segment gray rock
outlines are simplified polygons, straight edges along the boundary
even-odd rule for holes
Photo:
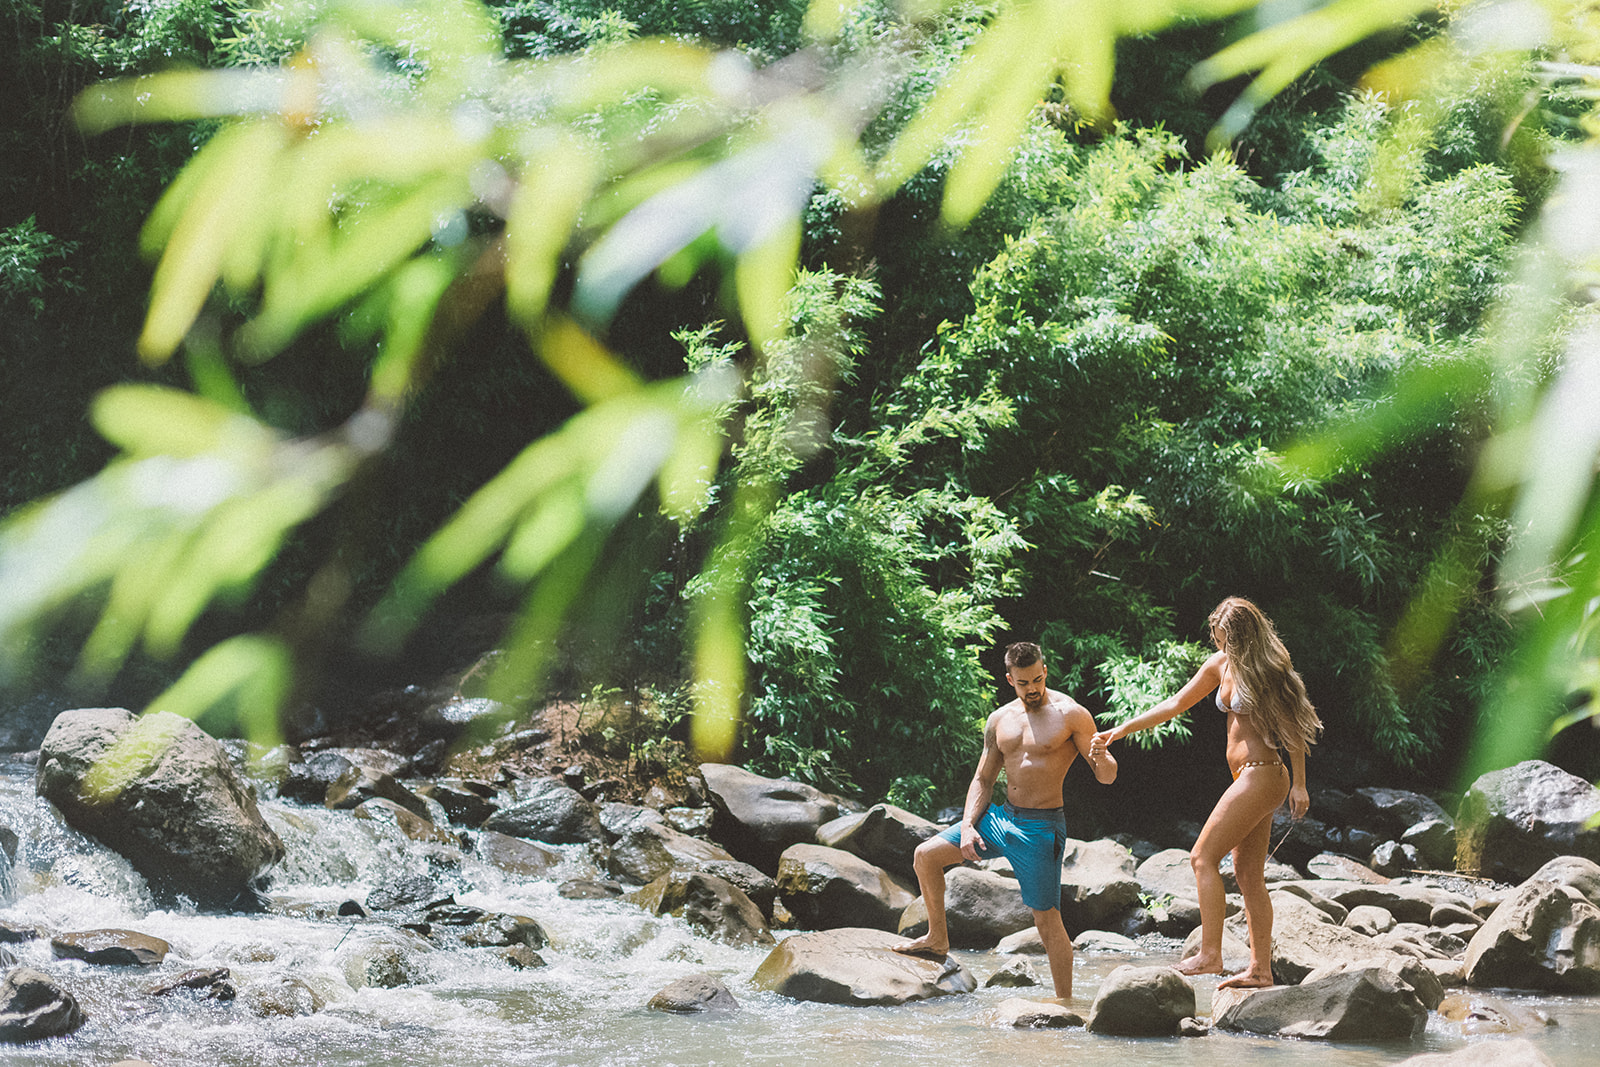
[[[517,837],[554,844],[599,843],[605,841],[605,833],[594,804],[570,787],[554,779],[543,779],[527,784],[525,792],[511,803],[497,811],[484,822],[483,829]]]
[[[1188,850],[1173,848],[1163,850],[1153,855],[1138,865],[1135,872],[1135,878],[1144,892],[1154,897],[1168,896],[1181,899],[1194,899],[1196,894],[1194,874]]]
[[[379,927],[367,929],[344,940],[335,953],[333,960],[351,989],[372,988],[398,988],[426,983],[431,979],[427,956],[433,949],[427,942],[408,931]]]
[[[1410,827],[1428,820],[1438,820],[1448,824],[1452,822],[1450,815],[1437,803],[1423,794],[1405,790],[1382,787],[1362,787],[1351,793],[1352,820],[1376,833],[1396,839]]]
[[[1372,852],[1369,862],[1372,869],[1385,877],[1396,878],[1421,869],[1422,863],[1420,854],[1414,846],[1391,841],[1381,844]]]
[[[1468,985],[1479,987],[1509,987],[1585,993],[1600,992],[1600,909],[1548,882],[1531,881],[1520,887],[1512,898],[1501,905],[1468,943],[1464,969]]]
[[[1435,870],[1451,870],[1454,866],[1456,843],[1456,833],[1453,820],[1434,818],[1421,821],[1407,828],[1400,837],[1400,843],[1414,847],[1425,868]]]
[[[1337,1041],[1390,1041],[1411,1039],[1424,1028],[1429,1012],[1409,986],[1391,971],[1381,966],[1342,972],[1296,986],[1278,986],[1255,990],[1218,990],[1213,999],[1214,1025],[1217,1029]]]
[[[769,779],[730,764],[701,764],[700,771],[709,802],[714,810],[712,836],[737,858],[775,876],[782,853],[792,845],[815,842],[818,828],[839,816],[838,803],[814,787],[793,781]]]
[[[396,802],[382,797],[373,797],[362,802],[352,810],[353,817],[385,824],[394,827],[410,840],[421,842],[431,842],[453,848],[458,847],[460,842],[455,834]]]
[[[51,941],[52,954],[58,958],[79,959],[91,964],[129,966],[152,966],[164,960],[171,946],[162,939],[129,930],[111,929],[99,929],[87,931],[57,934]]]
[[[307,804],[323,805],[329,788],[354,765],[342,755],[328,750],[311,754],[302,761],[292,761],[278,787],[279,796],[284,799],[292,800]]]
[[[902,912],[917,897],[913,891],[884,870],[851,853],[821,845],[797,844],[784,851],[774,879],[784,904],[802,928],[818,930],[849,926],[865,926],[888,931],[896,931]]]
[[[1139,943],[1131,938],[1113,932],[1100,930],[1087,930],[1073,939],[1074,948],[1080,951],[1091,952],[1136,953],[1140,951]]]
[[[1023,903],[1015,880],[992,872],[963,867],[954,867],[947,871],[945,898],[947,926],[951,946],[957,948],[991,948],[1008,935],[1033,927],[1032,912]],[[926,930],[926,911],[920,896],[900,917],[898,932],[914,938]]]
[[[11,971],[0,984],[0,1042],[18,1044],[66,1035],[80,1028],[86,1021],[86,1015],[74,997],[43,972],[27,967],[20,967]]]
[[[1015,997],[1004,1000],[980,1017],[987,1026],[1022,1029],[1070,1028],[1084,1025],[1083,1017],[1059,1004]]]
[[[1562,856],[1548,862],[1530,875],[1527,881],[1543,881],[1574,889],[1590,903],[1600,907],[1600,865],[1592,860],[1576,856]]]
[[[675,871],[662,876],[628,898],[652,914],[677,916],[705,935],[730,944],[743,945],[773,944],[774,938],[760,909],[748,896],[730,882],[707,873]]]
[[[1080,841],[1068,839],[1062,870],[1061,912],[1068,930],[1104,929],[1140,906],[1141,885],[1136,876],[1137,864],[1130,849],[1111,840]]]
[[[1386,884],[1389,880],[1386,876],[1379,874],[1366,865],[1348,856],[1332,852],[1322,852],[1305,863],[1306,872],[1316,879],[1327,880],[1357,881],[1369,884]],[[1373,839],[1361,853],[1368,855],[1378,842]]]
[[[417,795],[434,800],[442,806],[452,823],[473,828],[480,827],[499,807],[499,793],[492,784],[470,779],[444,778],[418,784],[413,790]]]
[[[1426,961],[1395,954],[1385,954],[1364,960],[1316,970],[1306,975],[1302,984],[1313,982],[1333,975],[1377,966],[1392,972],[1410,987],[1426,1009],[1433,1011],[1445,997],[1444,986],[1438,975],[1428,966]]]
[[[743,891],[757,906],[770,924],[773,918],[774,906],[777,900],[777,886],[776,881],[752,865],[736,860],[711,860],[702,862],[701,868],[705,873],[724,879]]]
[[[697,974],[678,979],[664,987],[651,998],[647,1005],[650,1010],[678,1014],[713,1013],[731,1013],[739,1010],[739,1005],[735,997],[719,979],[710,974]]]
[[[1465,793],[1456,816],[1456,869],[1516,884],[1557,856],[1573,855],[1600,862],[1600,791],[1585,780],[1544,761],[1530,760],[1479,777]]]
[[[1394,916],[1386,909],[1372,905],[1360,905],[1350,910],[1343,925],[1370,938],[1391,931],[1397,925]]]
[[[564,859],[561,853],[526,840],[486,829],[477,835],[474,852],[481,860],[503,871],[520,877],[541,878],[549,875],[556,870]]]
[[[712,842],[682,833],[661,822],[655,823],[640,822],[626,830],[613,844],[607,860],[607,871],[615,877],[644,885],[674,870],[704,870],[708,864],[737,862],[729,852]]]
[[[81,709],[60,714],[50,729],[40,753],[35,782],[36,793],[56,805],[71,826],[94,837],[127,858],[160,898],[188,897],[204,907],[254,905],[253,882],[284,858],[284,845],[259,812],[252,791],[216,741],[188,719],[162,711],[137,718],[125,709]]]
[[[1189,980],[1170,967],[1140,967],[1125,965],[1115,969],[1102,983],[1090,1009],[1085,1027],[1092,1033],[1126,1036],[1168,1036],[1176,1033],[1180,1020],[1194,1016],[1195,1009],[1195,991]]]
[[[985,988],[999,987],[1012,988],[1034,987],[1041,984],[1038,974],[1028,959],[1018,958],[1008,962],[988,978],[984,983]]]
[[[1462,1048],[1446,1052],[1419,1054],[1400,1061],[1397,1067],[1554,1067],[1553,1062],[1531,1041],[1525,1038],[1472,1043]]]
[[[970,972],[951,957],[938,961],[898,953],[892,949],[902,938],[884,931],[860,928],[843,928],[791,936],[779,944],[757,969],[751,981],[755,987],[797,1000],[857,1006],[898,1004],[940,996],[972,992],[977,984]]]
[[[1468,992],[1449,995],[1436,1008],[1441,1017],[1458,1025],[1465,1036],[1516,1033],[1539,1030],[1558,1024],[1541,1008],[1516,1005],[1480,992]]]
[[[912,882],[917,880],[912,862],[916,847],[942,830],[939,824],[893,805],[878,804],[861,813],[844,815],[823,824],[816,830],[816,843],[850,852],[875,865]]]

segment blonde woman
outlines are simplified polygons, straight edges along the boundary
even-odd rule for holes
[[[1226,894],[1219,867],[1222,857],[1231,852],[1249,929],[1250,961],[1248,968],[1221,981],[1218,988],[1272,986],[1272,907],[1264,879],[1273,813],[1287,798],[1292,816],[1301,818],[1310,806],[1305,777],[1305,754],[1322,727],[1304,686],[1270,620],[1249,600],[1232,596],[1219,604],[1209,617],[1211,637],[1218,650],[1175,695],[1114,728],[1097,733],[1091,743],[1091,753],[1105,754],[1110,743],[1174,718],[1215,690],[1217,709],[1227,717],[1226,758],[1234,780],[1216,804],[1190,853],[1201,915],[1201,943],[1196,953],[1180,961],[1176,969],[1187,975],[1223,973],[1222,941]]]

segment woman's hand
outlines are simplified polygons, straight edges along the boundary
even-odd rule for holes
[[[1297,784],[1291,788],[1288,798],[1288,805],[1293,818],[1298,819],[1304,816],[1309,808],[1309,797],[1307,789],[1302,785]]]

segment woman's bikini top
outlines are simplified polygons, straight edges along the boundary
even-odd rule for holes
[[[1215,702],[1218,709],[1225,713],[1232,713],[1248,717],[1249,711],[1243,704],[1239,694],[1239,687],[1236,681],[1234,686],[1233,701],[1232,705],[1224,703],[1221,694],[1221,687],[1219,686],[1215,694]],[[1263,734],[1263,738],[1271,749],[1276,750],[1278,746],[1271,739]]]

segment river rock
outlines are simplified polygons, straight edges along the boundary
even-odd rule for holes
[[[1372,939],[1354,930],[1333,924],[1321,910],[1297,896],[1275,889],[1270,895],[1274,911],[1272,968],[1275,981],[1289,985],[1297,983],[1314,970],[1384,955],[1388,952]],[[1227,928],[1248,945],[1247,921],[1243,913],[1227,920]]]
[[[653,914],[679,916],[704,935],[734,945],[773,944],[774,939],[761,909],[735,885],[721,878],[701,872],[672,871],[658,878],[630,897],[632,901]]]
[[[410,840],[446,845],[453,848],[459,846],[459,840],[454,834],[396,802],[386,798],[374,797],[360,803],[352,811],[353,817],[385,824],[394,827]]]
[[[1422,864],[1430,870],[1453,870],[1456,850],[1456,834],[1453,820],[1434,818],[1421,821],[1407,828],[1400,837],[1401,844],[1414,847]]]
[[[1170,967],[1144,967],[1124,965],[1113,970],[1102,983],[1091,1006],[1085,1027],[1092,1033],[1125,1036],[1167,1036],[1175,1034],[1180,1020],[1193,1016],[1195,1011],[1195,990],[1189,980]]]
[[[1549,861],[1528,877],[1527,882],[1542,881],[1574,889],[1590,903],[1600,907],[1600,865],[1592,860],[1575,856],[1563,856]]]
[[[183,895],[206,907],[256,905],[251,884],[284,857],[284,844],[262,817],[251,790],[216,741],[188,719],[162,711],[137,718],[125,709],[81,709],[62,713],[49,730],[40,753],[35,782],[37,794],[54,803],[71,826],[98,839],[127,858],[162,899]]]
[[[777,885],[775,880],[750,864],[735,860],[711,860],[702,862],[701,868],[705,873],[724,879],[743,891],[758,907],[769,923],[773,921],[774,908],[777,901]]]
[[[113,929],[99,929],[87,931],[57,934],[51,941],[52,954],[58,958],[78,959],[92,964],[136,966],[152,966],[164,960],[171,946],[162,939],[129,930]]]
[[[816,843],[849,852],[908,881],[916,882],[912,859],[917,845],[941,832],[940,825],[894,805],[878,804],[861,813],[843,815],[820,826],[816,833]]]
[[[1303,869],[1309,860],[1326,850],[1330,830],[1321,819],[1309,817],[1293,818],[1286,805],[1275,811],[1271,831],[1274,857],[1288,865]]]
[[[1350,794],[1351,820],[1383,836],[1398,839],[1408,828],[1428,820],[1439,820],[1448,824],[1453,822],[1448,812],[1432,799],[1422,794],[1401,789],[1382,787],[1361,787]]]
[[[334,962],[351,988],[397,988],[426,983],[432,978],[427,956],[433,949],[426,941],[405,930],[376,927],[346,938],[334,954]]]
[[[262,1018],[307,1016],[323,1010],[329,998],[309,977],[290,974],[264,978],[250,983],[241,989],[239,1001],[250,1013]]]
[[[74,997],[43,972],[27,967],[19,967],[12,970],[0,984],[0,1042],[18,1044],[66,1035],[80,1028],[86,1020],[85,1014]]]
[[[1574,855],[1600,862],[1600,790],[1581,778],[1544,761],[1530,760],[1479,777],[1465,793],[1456,816],[1456,868],[1461,871],[1515,883],[1524,880],[1545,863],[1559,856]]]
[[[557,869],[564,859],[561,853],[527,840],[485,829],[477,834],[474,851],[479,859],[509,874],[529,878],[540,878],[548,876]]]
[[[483,829],[518,837],[554,844],[591,843],[604,842],[605,833],[594,804],[570,787],[554,779],[542,779],[526,784],[525,791],[507,806],[499,810],[483,824]]]
[[[467,948],[507,948],[521,946],[534,950],[545,947],[549,942],[548,936],[541,924],[531,917],[509,913],[490,912],[452,932],[456,941]]]
[[[1002,1002],[979,1017],[984,1024],[996,1027],[1023,1029],[1065,1028],[1083,1026],[1085,1021],[1082,1016],[1057,1003],[1032,1000],[1019,997],[1011,997]]]
[[[1069,931],[1104,929],[1140,905],[1141,884],[1136,877],[1137,862],[1128,847],[1109,840],[1083,841],[1068,839],[1062,869],[1061,911],[1064,924]]]
[[[677,1014],[710,1013],[731,1013],[739,1010],[739,1005],[735,997],[719,979],[709,974],[696,974],[675,980],[656,993],[646,1005],[650,1010]]]
[[[780,943],[759,966],[752,979],[753,986],[797,1000],[856,1006],[895,1005],[945,995],[973,992],[977,985],[972,973],[950,956],[940,961],[906,955],[891,950],[902,938],[878,929],[842,928],[792,936]]]
[[[1391,878],[1397,878],[1421,869],[1422,863],[1420,854],[1415,847],[1394,841],[1387,841],[1375,848],[1369,858],[1369,866],[1378,873]]]
[[[699,767],[708,800],[714,811],[712,836],[736,857],[774,876],[784,851],[793,845],[815,842],[818,828],[839,816],[838,804],[815,787],[793,781],[769,779],[739,767],[725,764],[705,763]]]
[[[1376,966],[1391,971],[1411,988],[1426,1009],[1433,1011],[1445,997],[1444,985],[1438,975],[1428,966],[1426,961],[1399,954],[1388,953],[1363,960],[1321,968],[1306,975],[1302,983],[1310,983],[1333,975]]]
[[[1314,879],[1330,881],[1356,881],[1368,884],[1387,884],[1390,879],[1349,856],[1333,852],[1321,852],[1305,863],[1306,870]],[[1378,842],[1374,839],[1361,853],[1367,855]]]
[[[1391,931],[1397,925],[1394,916],[1386,909],[1372,905],[1360,905],[1350,910],[1343,925],[1370,938]]]
[[[412,791],[418,795],[435,800],[443,807],[452,823],[473,828],[479,827],[499,809],[499,791],[490,783],[471,779],[443,778],[417,784]]]
[[[1341,972],[1303,984],[1252,990],[1218,989],[1211,1004],[1216,1029],[1338,1041],[1382,1041],[1409,1040],[1422,1031],[1429,1012],[1411,988],[1389,969],[1377,966]]]
[[[1471,1043],[1462,1048],[1446,1052],[1418,1054],[1401,1061],[1395,1067],[1554,1067],[1553,1062],[1531,1041],[1525,1038],[1510,1039]]]
[[[945,898],[947,927],[951,947],[989,949],[1007,936],[1033,926],[1032,912],[1023,903],[1015,880],[992,872],[957,866],[947,870]],[[900,917],[898,932],[907,937],[916,937],[925,932],[927,919],[925,905],[919,896]]]
[[[1348,916],[1350,909],[1338,902],[1327,897],[1312,887],[1316,883],[1298,882],[1287,882],[1274,886],[1274,890],[1297,896],[1311,903],[1326,915],[1336,924],[1343,925]]]
[[[279,797],[307,804],[324,805],[330,787],[354,765],[342,755],[329,751],[314,752],[300,761],[291,761],[278,787]]]
[[[737,862],[728,851],[709,841],[682,833],[661,822],[653,823],[640,822],[623,832],[612,845],[607,861],[608,872],[615,877],[641,884],[647,884],[674,870],[702,870],[709,862]]]
[[[238,991],[230,969],[226,967],[190,969],[173,978],[155,984],[144,991],[150,996],[165,996],[185,991],[198,992],[207,1000],[230,1001],[235,999]]]
[[[1584,993],[1600,992],[1600,909],[1551,882],[1531,881],[1520,887],[1514,896],[1499,907],[1468,943],[1464,969],[1468,985],[1479,987],[1508,987]]]
[[[1036,971],[1027,958],[1020,958],[1009,961],[984,982],[984,988],[998,987],[1013,988],[1033,987],[1041,984]]]
[[[1275,892],[1293,888],[1297,892],[1305,891],[1331,900],[1348,909],[1364,906],[1380,907],[1389,912],[1397,922],[1429,925],[1434,911],[1443,906],[1471,911],[1471,901],[1460,894],[1423,882],[1385,880],[1381,885],[1355,880],[1322,879],[1295,883],[1284,883],[1274,887]]]
[[[1460,1026],[1464,1035],[1505,1034],[1536,1030],[1558,1024],[1542,1009],[1517,1006],[1480,992],[1450,994],[1436,1007],[1440,1016]]]
[[[901,914],[917,895],[887,872],[852,853],[820,845],[797,844],[785,850],[780,860],[775,879],[781,899],[802,928],[819,930],[847,926],[865,926],[888,931],[896,931]]]
[[[1163,896],[1192,900],[1196,898],[1196,884],[1189,851],[1183,849],[1169,848],[1153,854],[1137,866],[1134,877],[1143,891],[1153,897],[1159,898]]]

